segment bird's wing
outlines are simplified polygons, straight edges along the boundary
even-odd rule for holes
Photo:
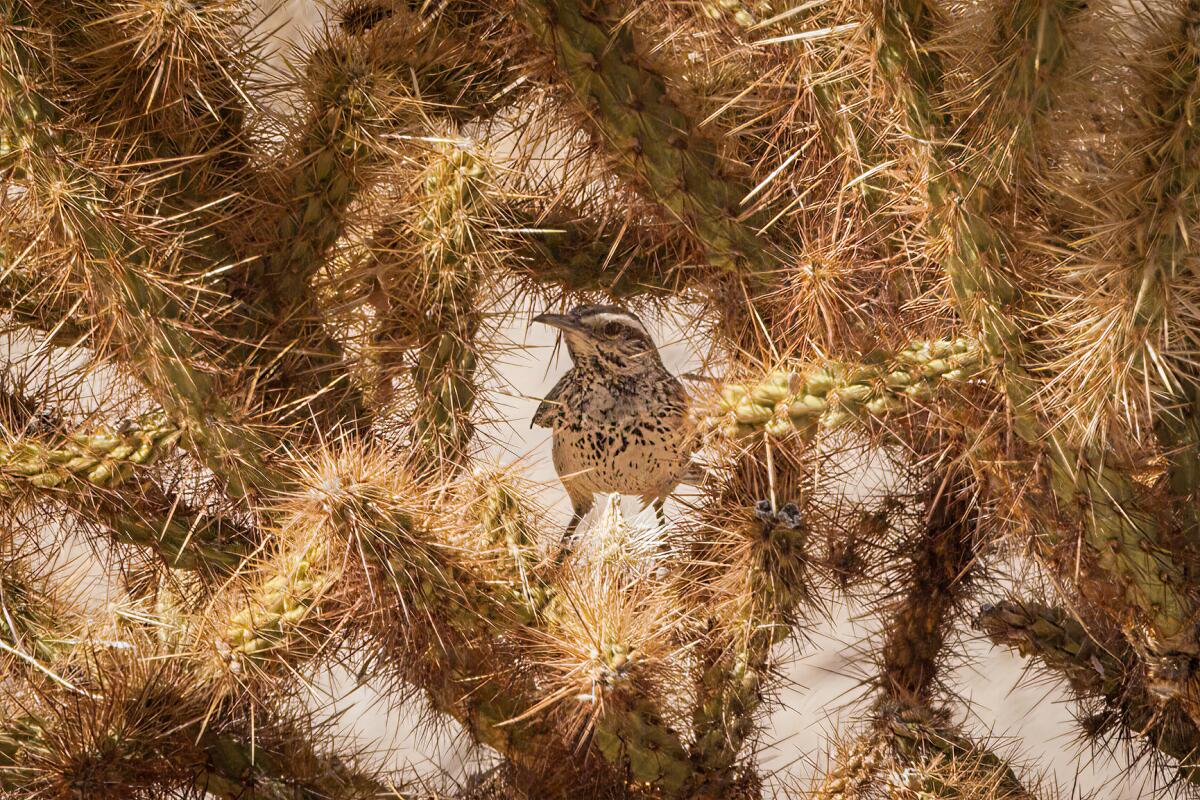
[[[531,428],[535,426],[551,428],[561,409],[561,396],[568,382],[568,375],[564,374],[554,386],[539,405],[531,421]]]

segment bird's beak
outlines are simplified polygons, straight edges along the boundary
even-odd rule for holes
[[[549,313],[544,313],[533,318],[533,322],[541,323],[558,329],[563,331],[582,332],[584,327],[578,322],[568,315]]]

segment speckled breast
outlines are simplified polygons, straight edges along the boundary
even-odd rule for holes
[[[685,467],[684,438],[679,419],[660,419],[656,420],[628,420],[624,425],[607,421],[588,430],[561,429],[555,432],[553,446],[553,459],[555,467],[572,494],[608,492],[656,497],[666,493],[677,483]]]

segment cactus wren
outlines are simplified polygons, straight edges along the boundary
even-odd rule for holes
[[[579,521],[592,506],[594,492],[636,495],[654,506],[663,520],[662,504],[687,471],[691,439],[687,422],[688,397],[683,386],[664,366],[657,349],[639,318],[616,306],[588,305],[574,308],[567,314],[542,314],[533,320],[555,327],[563,333],[573,365],[539,405],[531,424],[553,430],[553,463],[573,505],[573,517],[563,537],[558,558],[565,556]]]

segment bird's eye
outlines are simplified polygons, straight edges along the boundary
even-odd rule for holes
[[[613,321],[605,324],[602,329],[602,333],[607,337],[612,338],[616,337],[622,330],[622,325],[617,322]]]

